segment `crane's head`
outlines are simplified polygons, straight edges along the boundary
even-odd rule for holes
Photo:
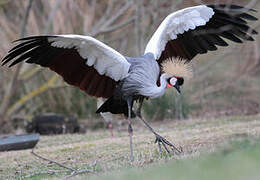
[[[184,78],[180,77],[176,77],[175,76],[171,77],[167,79],[167,83],[168,87],[175,87],[179,94],[180,93],[181,93],[180,87],[184,84]]]
[[[181,93],[180,88],[184,83],[184,78],[188,78],[186,79],[192,78],[193,75],[192,66],[190,62],[186,60],[180,59],[168,58],[170,59],[166,59],[162,64],[162,70],[167,74],[169,78],[167,80],[168,87],[175,87],[178,92]]]

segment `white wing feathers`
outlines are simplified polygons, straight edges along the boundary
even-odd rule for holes
[[[149,42],[148,43],[145,50],[145,54],[148,53],[153,53],[155,57],[155,60],[159,58],[166,45],[169,40],[173,40],[176,39],[178,34],[182,34],[186,31],[195,29],[196,27],[205,25],[212,17],[214,13],[213,9],[204,5],[199,5],[201,6],[197,6],[180,10],[167,16],[153,35]]]
[[[130,65],[125,58],[125,57],[110,47],[99,41],[93,38],[88,36],[72,35],[57,35],[59,36],[49,37],[48,40],[51,44],[51,46],[61,48],[66,48],[70,49],[72,48],[76,48],[81,57],[86,60],[86,65],[92,66],[97,70],[100,75],[104,75],[108,76],[116,81],[120,80],[126,77],[128,73]]]

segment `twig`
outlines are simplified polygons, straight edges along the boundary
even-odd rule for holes
[[[78,175],[86,173],[94,173],[96,165],[97,165],[97,161],[94,161],[93,165],[92,163],[93,170],[85,169],[86,170],[81,170],[74,172],[70,173],[72,174],[64,178],[65,180]]]
[[[31,154],[45,161],[47,161],[55,164],[72,172],[71,173],[69,176],[68,176],[63,179],[68,179],[75,176],[86,173],[93,173],[95,172],[95,168],[97,164],[97,163],[95,160],[93,164],[92,163],[93,170],[90,169],[78,170],[72,168],[55,161],[48,159],[37,154],[33,151],[33,150],[32,148]],[[31,177],[37,175],[44,174],[48,174],[52,175],[56,173],[60,173],[63,171],[50,171],[48,172],[49,171],[45,172],[36,173],[32,175],[29,176]]]
[[[57,173],[63,173],[67,171],[63,170],[59,170],[59,171],[52,170],[48,171],[45,171],[31,174],[24,176],[22,176],[22,179],[29,178],[36,176],[43,175],[44,174],[53,175]]]
[[[64,178],[65,180],[73,177],[81,174],[88,173],[94,173],[94,171],[92,170],[87,170],[89,169],[85,170],[82,170],[73,172],[72,174]]]
[[[67,166],[66,166],[58,162],[48,159],[37,154],[32,150],[31,153],[35,156],[41,159],[55,164],[59,166],[74,172],[78,171],[72,168]]]

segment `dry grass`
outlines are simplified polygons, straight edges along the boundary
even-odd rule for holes
[[[107,131],[89,133],[82,135],[41,136],[41,139],[35,150],[35,152],[43,156],[59,162],[71,167],[78,169],[90,168],[93,162],[97,160],[96,173],[102,175],[115,170],[122,170],[129,167],[145,167],[151,164],[159,164],[178,159],[188,158],[198,156],[203,152],[214,152],[218,146],[227,145],[230,141],[248,138],[256,138],[260,137],[260,116],[255,116],[237,117],[207,120],[189,120],[176,122],[172,121],[165,121],[161,123],[152,124],[159,132],[173,142],[178,146],[182,146],[184,153],[179,156],[170,156],[166,154],[159,155],[157,147],[153,142],[155,137],[146,130],[137,121],[134,127],[135,133],[133,138],[134,144],[134,150],[135,160],[133,164],[130,164],[128,159],[129,149],[127,131],[119,132],[115,132],[115,138],[110,138]],[[0,153],[0,179],[12,179],[26,176],[40,172],[44,172],[54,170],[64,170],[57,166],[47,162],[38,159],[30,153],[30,150],[6,152]],[[66,176],[69,172],[65,172],[54,175],[39,175],[31,177],[31,179],[44,179],[48,177],[49,179]]]

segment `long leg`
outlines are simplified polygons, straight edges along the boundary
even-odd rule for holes
[[[113,126],[111,122],[109,122],[110,136],[113,137],[114,136],[113,133]]]
[[[181,154],[181,151],[177,149],[174,145],[164,138],[154,131],[154,129],[149,125],[147,121],[145,121],[141,114],[141,109],[143,102],[144,98],[143,97],[140,99],[139,106],[136,113],[137,115],[143,122],[147,127],[156,137],[155,143],[158,143],[159,150],[161,153],[161,143],[165,149],[168,153],[170,153],[169,149],[166,147],[169,146],[173,151],[174,152],[175,152],[179,154],[180,152]]]
[[[129,141],[130,147],[130,161],[132,162],[134,161],[133,150],[132,141],[133,131],[131,123],[131,116],[132,104],[132,100],[133,102],[132,98],[128,98],[127,100],[128,110],[128,116],[127,120],[128,124],[128,129],[129,137],[130,143]]]

